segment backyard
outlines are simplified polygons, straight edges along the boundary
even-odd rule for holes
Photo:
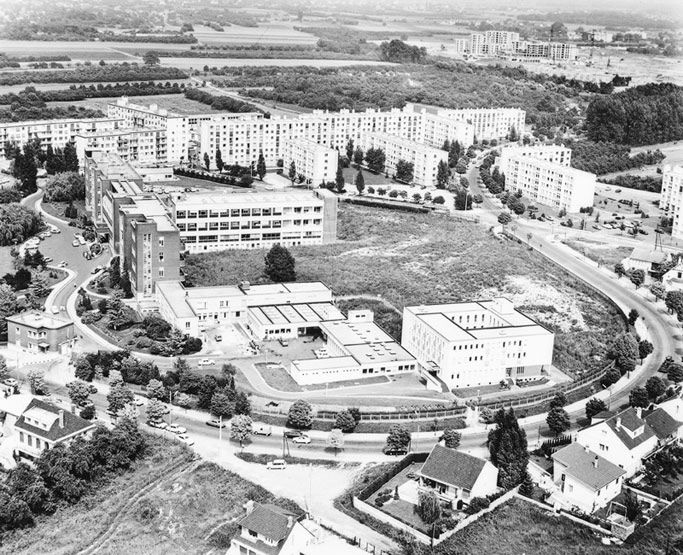
[[[331,245],[293,248],[298,281],[323,281],[340,297],[355,297],[353,308],[359,307],[360,299],[392,305],[400,312],[405,306],[454,302],[505,295],[517,305],[523,305],[526,312],[557,333],[555,347],[555,363],[561,370],[590,369],[604,364],[604,354],[608,344],[624,327],[616,309],[604,298],[538,254],[510,240],[498,238],[475,224],[455,220],[444,214],[411,214],[342,204],[339,209],[338,242]],[[262,250],[229,251],[187,256],[185,272],[188,282],[194,285],[224,285],[246,280],[252,283],[265,283]],[[381,324],[400,340],[400,314],[386,308],[381,315]]]

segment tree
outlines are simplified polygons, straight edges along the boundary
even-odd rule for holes
[[[408,183],[412,182],[414,177],[414,164],[405,160],[399,160],[396,164],[396,170],[395,175],[396,179],[403,182]]]
[[[131,404],[134,400],[134,395],[130,389],[122,385],[117,385],[110,388],[110,391],[107,396],[108,406],[109,413],[110,412],[118,415],[126,405]]]
[[[657,301],[664,299],[666,296],[666,290],[661,283],[655,282],[650,285],[650,291],[653,295]]]
[[[512,221],[512,219],[511,215],[507,212],[503,212],[499,214],[498,218],[498,222],[505,227]]]
[[[655,401],[662,395],[666,392],[667,388],[665,382],[658,376],[652,376],[647,380],[645,388],[647,392],[648,398]]]
[[[643,270],[639,269],[635,269],[630,272],[629,277],[631,281],[637,289],[644,283],[645,279],[645,274]]]
[[[351,413],[347,410],[343,410],[336,414],[334,427],[340,429],[345,433],[349,433],[353,432],[357,425],[357,422]]]
[[[416,511],[422,521],[426,524],[433,524],[441,518],[441,504],[437,496],[434,492],[428,491],[426,492],[420,492],[418,498],[418,504],[416,508]]]
[[[534,484],[530,474],[526,472],[523,480],[518,491],[522,495],[526,497],[531,497],[534,492]]]
[[[354,152],[353,155],[353,162],[359,167],[362,163],[364,158],[364,154],[363,150],[359,147],[357,147]]]
[[[261,150],[257,161],[256,172],[262,182],[266,174],[266,164],[264,156]]]
[[[446,189],[448,185],[450,178],[450,169],[448,163],[442,160],[438,164],[437,168],[436,183],[436,189]]]
[[[211,170],[210,169],[210,158],[208,153],[204,153],[203,157],[204,165],[207,171]]]
[[[345,186],[345,182],[341,160],[339,160],[338,166],[336,171],[335,182],[335,190],[340,194],[344,192]]]
[[[162,420],[166,412],[166,407],[162,402],[157,399],[152,398],[148,402],[146,409],[146,417],[148,422],[158,422]]]
[[[239,441],[241,448],[243,445],[244,441],[250,437],[252,432],[252,419],[247,415],[237,415],[232,418],[230,432],[231,439]]]
[[[586,416],[589,420],[594,416],[599,413],[607,410],[607,405],[603,400],[595,398],[591,398],[586,404],[585,409]]]
[[[548,413],[546,420],[546,422],[551,430],[557,435],[558,435],[566,431],[570,428],[570,418],[566,411],[561,407],[553,407]]]
[[[10,374],[7,365],[6,360],[4,356],[0,355],[0,382],[3,382],[9,378],[10,378]]]
[[[66,384],[69,396],[71,400],[75,405],[79,406],[85,404],[89,400],[90,392],[90,386],[85,382],[80,380],[76,380]]]
[[[380,173],[384,171],[385,167],[385,162],[386,158],[385,154],[383,150],[379,148],[369,148],[365,153],[365,162],[367,166],[370,171],[376,173]]]
[[[449,448],[456,449],[459,447],[461,440],[461,433],[454,429],[449,428],[444,430],[440,440],[444,441],[444,445]]]
[[[630,333],[626,333],[620,335],[613,344],[610,350],[610,358],[615,359],[616,366],[620,371],[622,375],[635,369],[636,363],[638,356],[638,344],[634,336]]]
[[[290,406],[288,414],[287,425],[299,429],[308,429],[312,425],[313,417],[311,404],[306,401],[301,399],[296,401]]]
[[[558,392],[551,400],[549,404],[550,408],[563,407],[567,404],[567,400],[566,395],[562,392]]]
[[[629,394],[629,402],[630,406],[635,407],[647,408],[649,404],[649,397],[646,388],[638,387],[631,390]]]
[[[288,176],[292,184],[293,184],[295,180],[297,175],[297,171],[295,162],[292,160],[290,164],[288,172]]]
[[[619,278],[623,277],[626,273],[626,271],[622,263],[617,263],[616,265],[615,263],[614,271],[618,277]]]
[[[634,326],[639,317],[639,312],[635,309],[631,309],[628,315],[627,321],[630,326]]]
[[[354,155],[354,143],[353,139],[349,139],[347,143],[345,148],[346,158],[350,161],[351,161]]]
[[[665,299],[665,304],[669,312],[677,315],[679,321],[683,321],[683,291],[677,290],[667,292]]]
[[[495,427],[488,432],[488,446],[492,464],[499,468],[499,484],[506,489],[514,487],[522,482],[527,467],[529,456],[527,446],[526,432],[520,428],[513,409],[507,411],[500,409],[494,416]]]
[[[67,142],[63,150],[64,164],[64,170],[68,172],[79,172],[79,164],[78,155],[76,150],[75,143],[71,142]]]
[[[508,138],[510,142],[517,142],[519,139],[519,135],[514,125],[513,124],[510,128],[509,135],[508,133]]]
[[[630,490],[625,490],[624,497],[624,505],[626,509],[626,516],[632,523],[639,519],[642,513],[641,507],[636,495]]]
[[[344,445],[344,437],[341,429],[337,428],[333,428],[328,436],[327,441],[327,447],[334,449],[336,455],[339,449],[342,449]]]
[[[394,424],[390,426],[386,442],[385,451],[392,450],[407,450],[411,440],[411,435],[407,428],[400,424]]]
[[[357,190],[359,195],[363,195],[362,194],[365,188],[365,182],[363,174],[361,169],[359,169],[356,175],[354,180],[354,184]]]
[[[223,390],[217,390],[211,398],[210,409],[211,414],[218,418],[229,419],[234,415],[234,402],[229,394]]]
[[[644,339],[638,342],[638,353],[641,360],[641,365],[644,359],[652,353],[654,348],[652,343],[649,341]]]
[[[93,404],[88,404],[81,408],[79,415],[82,418],[86,420],[92,420],[95,416],[95,408]]]
[[[160,59],[158,55],[153,51],[147,51],[143,56],[143,61],[145,65],[159,65],[160,63]]]
[[[667,376],[668,379],[673,382],[676,383],[683,381],[683,365],[676,363],[674,363],[669,366]]]
[[[27,377],[30,388],[31,393],[34,395],[44,395],[47,391],[47,389],[44,378],[44,371],[37,369],[31,369],[28,374]]]
[[[219,172],[222,172],[224,165],[224,163],[222,159],[222,154],[220,149],[217,149],[215,155],[215,163],[217,168]]]
[[[619,369],[615,368],[610,368],[606,373],[601,382],[602,385],[607,388],[613,384],[618,382],[621,377],[621,373]]]
[[[265,257],[265,274],[274,282],[291,282],[296,281],[295,260],[287,248],[278,243],[273,246]]]
[[[235,401],[235,414],[240,415],[247,415],[247,416],[251,414],[251,403],[247,394],[242,391],[236,392]]]

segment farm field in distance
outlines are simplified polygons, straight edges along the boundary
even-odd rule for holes
[[[558,267],[550,265],[542,256],[512,241],[497,238],[474,224],[456,221],[442,214],[412,214],[341,204],[339,211],[338,243],[329,245],[293,248],[298,281],[322,281],[338,295],[360,295],[381,296],[400,310],[405,306],[491,298],[497,295],[507,296],[527,313],[556,332],[555,364],[562,369],[594,368],[601,365],[607,344],[624,328],[615,307]],[[255,283],[263,282],[263,250],[228,251],[187,256],[185,273],[194,285],[215,285],[235,283],[245,280]],[[383,314],[383,325],[396,334],[400,327],[394,326],[389,315]]]
[[[364,66],[391,66],[387,62],[367,60],[355,60],[341,59],[337,60],[329,59],[321,59],[279,58],[275,59],[267,58],[185,58],[163,57],[160,63],[165,66],[176,67],[182,70],[187,70],[191,69],[202,70],[204,66],[215,67],[230,67],[253,66],[259,67],[270,66],[290,67],[305,66],[320,68],[333,67],[341,67],[357,65]]]

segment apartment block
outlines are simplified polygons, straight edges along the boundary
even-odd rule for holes
[[[211,192],[173,195],[169,202],[170,213],[177,226],[185,249],[191,253],[232,249],[269,248],[277,243],[286,246],[314,245],[332,242],[336,239],[337,217],[337,196],[324,188],[310,191],[263,192],[239,192],[222,194]]]
[[[502,173],[506,173],[509,160],[514,157],[529,157],[559,165],[569,167],[571,162],[571,149],[560,145],[554,145],[522,146],[516,144],[505,146],[500,149],[500,157],[497,158],[497,164]]]
[[[92,132],[83,132],[75,135],[75,145],[80,164],[83,165],[86,155],[94,151],[102,151],[116,154],[125,161],[144,163],[165,163],[167,158],[166,129],[138,127],[136,128],[122,128]]]
[[[504,298],[497,298],[492,300],[441,305],[410,307],[404,308],[401,346],[415,356],[424,371],[436,376],[451,389],[491,385],[505,379],[526,380],[537,378],[552,362],[554,334],[530,318],[515,309],[511,301]]]
[[[515,32],[491,30],[482,33],[474,33],[470,35],[468,43],[463,46],[463,52],[475,56],[498,56],[513,60],[530,61],[538,61],[545,60],[555,62],[564,62],[576,60],[576,44],[561,42],[527,41],[520,40],[520,35]]]
[[[659,206],[665,216],[673,219],[672,232],[672,237],[679,239],[683,239],[683,221],[681,218],[681,207],[683,204],[683,166],[680,165],[676,166],[667,165],[663,167],[662,176],[662,187]]]
[[[481,108],[449,109],[423,105],[418,105],[429,113],[458,122],[468,124],[471,128],[472,137],[481,140],[503,139],[508,137],[513,128],[519,137],[524,133],[526,111],[515,108]],[[438,148],[442,146],[443,142],[431,145]],[[461,143],[465,147],[472,143]]]
[[[106,118],[72,119],[38,120],[0,123],[0,153],[4,155],[4,146],[6,142],[15,143],[21,145],[32,140],[39,140],[42,147],[63,148],[68,142],[74,142],[77,136],[84,133],[95,133],[115,130],[122,126],[123,121],[114,117]]]
[[[380,149],[385,153],[385,167],[388,174],[393,174],[399,161],[403,160],[412,163],[414,167],[414,182],[429,186],[435,186],[439,162],[448,163],[448,152],[426,145],[384,133],[369,133],[361,138],[360,144],[364,152],[371,148]]]
[[[511,156],[507,161],[505,175],[507,188],[512,191],[520,190],[531,200],[558,210],[563,209],[571,213],[577,213],[582,208],[592,206],[594,201],[596,175],[562,165],[550,162],[530,156]]]
[[[315,186],[335,180],[338,164],[339,152],[310,140],[290,140],[285,142],[282,157],[285,174],[289,172],[290,165],[294,163],[297,175],[303,175],[307,182]]]

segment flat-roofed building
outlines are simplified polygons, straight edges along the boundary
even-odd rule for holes
[[[416,109],[423,109],[427,112],[459,122],[468,124],[472,128],[468,130],[478,141],[494,139],[498,140],[508,138],[513,129],[518,136],[523,136],[525,129],[525,111],[517,108],[477,108],[451,109],[419,104]],[[431,146],[441,147],[442,144],[434,144]],[[466,143],[465,147],[470,146]]]
[[[516,144],[504,146],[500,150],[500,156],[496,162],[502,173],[506,173],[507,167],[510,159],[514,157],[528,157],[537,159],[567,167],[569,167],[571,162],[571,149],[560,145],[549,145],[523,146]]]
[[[596,175],[563,165],[550,162],[531,156],[511,156],[506,162],[505,180],[506,188],[512,191],[520,191],[531,200],[558,210],[563,209],[571,213],[578,213],[580,209],[593,206],[595,190]]]
[[[248,309],[248,327],[255,338],[260,340],[291,339],[316,333],[322,322],[340,321],[345,319],[344,315],[330,302],[319,302],[317,303],[308,303],[267,305],[253,306]]]
[[[401,345],[415,356],[424,370],[438,377],[450,388],[461,388],[496,384],[505,379],[526,380],[537,378],[552,362],[554,334],[530,318],[515,309],[511,301],[503,297],[491,300],[440,305],[409,307],[404,308]]]
[[[75,342],[76,336],[73,323],[70,319],[60,316],[53,315],[35,310],[29,311],[6,317],[8,338],[8,344],[33,352],[55,352],[63,354],[69,353]]]
[[[297,175],[302,175],[306,181],[314,186],[329,182],[334,182],[336,175],[339,155],[338,151],[310,140],[285,140],[283,152],[283,167],[287,175],[290,167],[293,162]]]
[[[136,127],[134,128],[122,128],[107,130],[100,130],[93,132],[80,132],[75,137],[75,143],[79,164],[83,164],[87,155],[94,151],[98,151],[115,153],[125,161],[145,163],[167,162],[166,128],[154,128]]]
[[[191,253],[235,249],[269,248],[278,243],[284,246],[315,245],[336,241],[337,215],[337,196],[323,188],[311,191],[259,192],[239,192],[222,194],[214,192],[172,195],[169,205],[172,217],[178,227],[185,250]]]
[[[681,219],[683,202],[683,165],[671,166],[673,165],[667,165],[663,167],[662,176],[662,186],[659,206],[662,211],[664,216],[672,219],[672,237],[679,239],[683,239],[683,219]]]

